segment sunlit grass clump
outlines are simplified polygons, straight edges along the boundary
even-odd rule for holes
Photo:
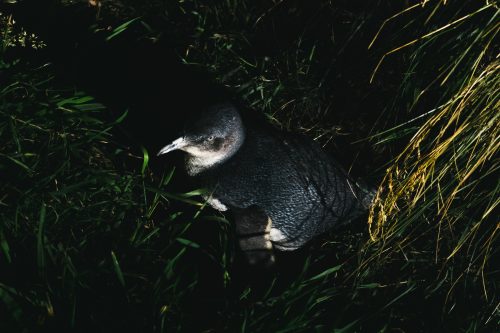
[[[500,135],[499,117],[500,101],[500,69],[498,61],[494,61],[476,76],[448,103],[438,110],[421,126],[406,148],[390,166],[377,194],[368,221],[372,240],[383,244],[376,252],[377,257],[390,248],[403,252],[422,236],[435,245],[431,250],[435,264],[453,265],[463,261],[463,272],[448,281],[450,291],[466,275],[481,276],[484,296],[487,300],[493,277],[485,265],[494,265],[489,259],[495,249],[499,226],[495,210],[499,202],[498,172],[499,168],[498,152]],[[457,260],[450,262],[455,256]]]
[[[440,14],[449,16],[448,21],[444,21],[419,37],[389,51],[386,55],[399,52],[411,52],[410,68],[419,81],[428,81],[421,91],[409,81],[405,82],[398,97],[401,102],[405,95],[413,93],[416,98],[408,101],[414,116],[405,123],[378,134],[380,142],[418,123],[403,150],[388,164],[369,215],[368,223],[371,240],[366,246],[368,252],[360,266],[360,275],[371,266],[385,266],[401,260],[400,269],[408,275],[413,269],[412,279],[424,278],[429,298],[432,293],[442,294],[443,313],[453,310],[457,304],[462,309],[478,307],[476,314],[482,324],[494,322],[498,309],[498,243],[499,165],[498,153],[500,142],[500,64],[495,43],[499,30],[497,21],[498,7],[492,3],[472,5],[436,2],[429,12],[423,14],[426,24]],[[467,304],[472,294],[483,300],[479,303]],[[414,51],[403,50],[415,43]],[[437,96],[422,102],[430,93]]]

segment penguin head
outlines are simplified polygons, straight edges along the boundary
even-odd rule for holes
[[[221,163],[227,160],[235,154],[244,142],[245,134],[245,130],[238,110],[231,104],[220,104],[210,108],[198,119],[194,122],[192,126],[188,126],[183,136],[180,137],[161,149],[157,154],[160,155],[176,150],[181,150],[187,153],[186,162],[187,170],[190,175],[194,175]]]

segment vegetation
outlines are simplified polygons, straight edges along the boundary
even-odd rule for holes
[[[210,4],[194,0],[173,2],[99,1],[5,2],[0,9],[0,322],[2,332],[65,330],[70,331],[100,331],[311,332],[492,332],[500,325],[498,286],[500,278],[498,235],[500,68],[498,56],[498,1],[425,0],[393,4],[386,1],[311,1],[214,1]],[[163,61],[177,62],[182,71],[209,73],[213,86],[222,86],[245,105],[264,113],[270,123],[287,130],[302,132],[319,141],[352,172],[379,186],[371,212],[352,225],[332,232],[295,253],[280,253],[275,271],[257,271],[242,264],[232,233],[231,218],[207,208],[199,196],[203,190],[193,187],[170,159],[165,164],[149,155],[155,145],[129,133],[148,107],[173,109],[207,103],[209,96],[195,85],[196,76],[175,76],[165,81],[178,87],[159,89],[142,81],[136,84],[123,73],[138,71],[131,78],[155,77],[158,56],[145,49],[135,69],[123,66],[109,71],[121,56],[123,43],[134,49],[153,44],[176,55]],[[162,123],[170,129],[182,126],[167,112]],[[74,61],[90,75],[76,77],[69,69]],[[59,15],[53,30],[44,27],[53,14]],[[90,61],[89,56],[99,47],[109,50]]]

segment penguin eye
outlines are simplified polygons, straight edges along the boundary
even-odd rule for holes
[[[210,141],[212,149],[218,150],[222,148],[223,140],[222,138],[214,137],[213,140]]]
[[[214,141],[215,137],[216,136],[209,136],[206,140],[210,142],[213,141]]]

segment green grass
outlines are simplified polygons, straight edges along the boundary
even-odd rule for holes
[[[80,323],[93,312],[95,317],[87,324],[96,325],[111,308],[134,304],[138,293],[141,303],[146,294],[157,302],[166,295],[173,295],[172,303],[190,289],[180,282],[184,278],[192,283],[194,277],[185,277],[178,267],[189,248],[197,248],[195,243],[183,238],[200,210],[172,208],[171,197],[202,207],[203,203],[188,198],[199,192],[183,194],[168,193],[168,184],[175,172],[171,169],[153,179],[148,167],[146,150],[141,158],[113,141],[111,131],[116,122],[107,123],[102,120],[105,107],[81,92],[59,91],[51,89],[50,67],[34,69],[17,66],[4,71],[5,86],[0,93],[1,113],[0,136],[5,143],[0,150],[2,180],[1,185],[1,244],[2,276],[0,296],[5,327],[20,327],[30,330],[48,325],[54,320],[64,327],[74,328],[75,322]],[[156,262],[151,267],[138,265],[137,262]],[[217,262],[216,254],[206,251]],[[156,314],[156,309],[151,309],[150,317]]]
[[[8,52],[20,48],[15,36],[23,31],[8,19],[3,20],[0,89],[0,311],[2,331],[89,330],[276,332],[431,332],[493,332],[498,325],[498,199],[500,78],[498,56],[498,4],[494,1],[433,1],[394,5],[380,1],[369,4],[317,1],[314,10],[293,1],[252,3],[242,0],[216,1],[210,6],[198,1],[169,2],[153,1],[139,5],[126,0],[103,3],[92,28],[97,31],[111,24],[104,39],[169,39],[184,66],[210,71],[215,79],[256,110],[263,111],[274,126],[302,132],[318,140],[346,165],[379,181],[378,196],[366,222],[322,236],[304,251],[278,256],[279,268],[258,278],[239,263],[230,220],[208,209],[198,196],[204,191],[172,184],[181,177],[172,165],[161,172],[151,166],[153,155],[138,143],[118,142],[117,128],[128,115],[123,111],[112,121],[107,106],[73,87],[60,87],[52,67]]]

